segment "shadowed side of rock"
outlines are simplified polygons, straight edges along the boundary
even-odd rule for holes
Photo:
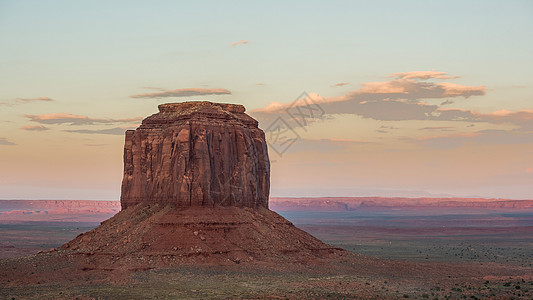
[[[123,209],[144,202],[157,202],[173,204],[178,207],[195,206],[211,206],[268,207],[270,167],[264,133],[257,125],[257,121],[245,114],[243,105],[221,104],[204,101],[166,104],[160,105],[159,112],[143,120],[142,125],[134,131],[127,131],[124,152],[124,176],[122,186],[121,204]]]

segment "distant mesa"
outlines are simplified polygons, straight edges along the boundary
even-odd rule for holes
[[[367,211],[400,209],[405,210],[438,210],[442,212],[444,209],[449,210],[457,210],[461,211],[470,210],[517,210],[515,209],[529,210],[533,209],[533,200],[492,199],[478,198],[412,198],[390,197],[326,197],[308,198],[304,197],[296,198],[290,198],[276,197],[270,199],[270,207],[277,211]]]

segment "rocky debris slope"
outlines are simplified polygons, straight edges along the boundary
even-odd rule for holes
[[[95,229],[79,236],[61,247],[60,250],[69,250],[86,257],[97,256],[113,263],[104,265],[108,268],[114,264],[128,261],[135,265],[144,265],[150,268],[175,264],[230,265],[245,263],[310,263],[329,257],[350,256],[343,250],[326,244],[294,226],[293,224],[277,214],[265,208],[231,207],[222,206],[177,208],[167,205],[156,204],[148,206],[141,205],[124,210]],[[147,256],[151,262],[142,262]]]
[[[203,101],[199,102],[172,103],[159,105],[159,112],[143,120],[142,125],[135,130],[127,130],[124,151],[124,174],[122,186],[121,204],[123,209],[142,202],[162,202],[181,207],[192,206],[213,206],[268,207],[270,167],[264,133],[258,126],[258,122],[246,114],[244,106],[240,105],[215,103]]]

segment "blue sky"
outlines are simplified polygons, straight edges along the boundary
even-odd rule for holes
[[[316,185],[324,185],[317,194],[337,195],[343,191],[351,195],[389,191],[493,197],[532,197],[532,143],[527,143],[529,112],[532,108],[533,28],[533,1],[254,1],[244,2],[194,1],[0,1],[0,119],[0,163],[5,164],[0,173],[0,198],[44,198],[117,199],[120,191],[122,136],[111,129],[133,127],[139,121],[74,125],[59,122],[53,125],[32,120],[26,116],[69,114],[96,119],[122,120],[147,116],[155,112],[159,103],[202,99],[243,104],[250,110],[260,110],[273,102],[290,103],[304,91],[321,98],[327,108],[336,109],[327,101],[335,101],[372,83],[394,81],[390,74],[420,71],[445,72],[449,78],[413,78],[425,86],[445,81],[464,87],[483,87],[483,95],[442,95],[434,99],[419,97],[412,101],[483,114],[483,122],[402,119],[394,122],[356,112],[328,114],[328,120],[319,122],[300,132],[302,138],[299,150],[275,159],[273,166],[273,195],[308,195]],[[132,98],[132,95],[188,88],[227,89],[231,95],[204,95],[200,97]],[[399,181],[398,176],[411,158],[410,166],[422,173],[438,173],[431,176],[407,175]],[[325,180],[320,175],[324,167],[337,175]],[[494,119],[494,111],[507,116],[504,121]],[[360,173],[380,170],[369,179]],[[453,179],[455,169],[468,176]],[[406,154],[381,156],[376,153],[397,153],[401,150]],[[490,175],[473,181],[476,172]],[[87,134],[87,130],[109,130],[104,133]],[[263,116],[262,127],[268,127],[270,118]],[[332,157],[343,158],[340,168]],[[441,165],[436,156],[451,161]],[[353,171],[342,169],[351,162]],[[367,163],[356,160],[367,155]],[[420,129],[429,127],[438,133]],[[353,142],[371,142],[356,146]],[[443,145],[457,145],[444,150]],[[383,130],[382,126],[400,129]],[[304,176],[293,170],[303,170]]]

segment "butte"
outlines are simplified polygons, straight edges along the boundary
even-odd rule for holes
[[[287,263],[310,264],[350,254],[346,251],[326,244],[296,227],[290,222],[268,208],[270,181],[270,165],[264,132],[258,126],[258,122],[245,113],[245,107],[241,105],[215,103],[203,101],[163,104],[158,106],[159,112],[144,119],[140,127],[126,132],[124,152],[124,173],[121,198],[122,211],[91,231],[78,237],[61,247],[60,251],[79,253],[86,257],[99,256],[90,267],[91,260],[87,260],[88,268],[112,268],[123,263],[140,267],[153,268],[184,264],[233,265],[238,264],[261,265],[277,265]]]
[[[268,208],[270,177],[270,166],[264,132],[258,128],[258,122],[246,113],[243,105],[197,102],[173,103],[159,105],[159,112],[143,120],[140,127],[126,132],[124,152],[124,173],[121,198],[122,210],[96,228],[73,239],[56,250],[11,262],[10,272],[0,272],[0,282],[6,282],[13,278],[18,278],[17,282],[24,283],[90,280],[119,281],[138,271],[180,267],[180,266],[286,270],[329,269],[354,263],[354,255],[342,249],[328,245],[296,227],[290,222]]]

